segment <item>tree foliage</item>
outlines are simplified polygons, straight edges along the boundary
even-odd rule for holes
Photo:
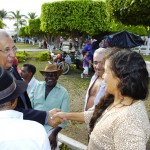
[[[3,21],[5,19],[10,19],[10,17],[7,11],[3,9],[1,10],[0,11],[0,19]],[[5,27],[6,27],[6,23],[5,25],[4,21],[2,26]]]
[[[35,12],[29,12],[27,18],[30,19],[34,19],[38,17]]]
[[[40,26],[41,22],[39,18],[37,19],[30,19],[29,22],[29,29],[31,34],[35,34],[41,31],[40,28]]]
[[[25,26],[25,31],[26,35],[30,36],[30,31],[29,26]]]
[[[18,35],[22,37],[28,36],[28,34],[26,34],[25,29],[25,27],[21,27],[19,30],[19,31]]]
[[[101,31],[106,31],[109,27],[107,20],[106,8],[105,3],[100,1],[84,0],[67,1],[65,0],[65,1],[49,3],[46,3],[42,5],[41,22],[41,29],[46,32],[55,34],[59,34],[64,32],[64,31],[69,33],[73,32],[74,34],[79,33],[85,33],[89,35],[93,35],[98,33]]]
[[[110,11],[112,17],[114,17],[118,20],[122,22],[124,24],[135,25],[139,25],[150,26],[150,1],[148,0],[107,0],[106,2],[108,10]]]
[[[7,11],[6,12],[3,8],[1,11],[0,9],[0,18],[1,20],[9,18]]]
[[[1,19],[0,22],[0,28],[3,28],[3,23]]]
[[[30,19],[29,22],[29,29],[30,35],[35,36],[39,36],[37,37],[44,35],[42,34],[46,34],[43,32],[42,31],[40,28],[41,23],[40,18],[36,18],[38,19]]]
[[[109,29],[109,32],[118,32],[124,30],[131,32],[135,34],[146,36],[147,34],[147,28],[141,25],[136,25],[138,26],[132,25],[126,25],[116,20],[113,19],[112,18],[110,23],[111,25]]]
[[[17,31],[19,30],[20,26],[20,21],[25,19],[22,19],[23,17],[26,18],[26,15],[22,15],[18,9],[16,12],[11,11],[9,12],[10,16],[11,19],[15,20],[15,24]]]

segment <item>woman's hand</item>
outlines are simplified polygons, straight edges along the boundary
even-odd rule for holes
[[[64,120],[58,117],[55,118],[53,117],[54,115],[55,114],[61,111],[59,110],[61,109],[55,109],[57,108],[53,109],[50,111],[49,112],[49,116],[50,116],[48,121],[48,125],[53,127],[57,127],[59,124],[64,123]]]

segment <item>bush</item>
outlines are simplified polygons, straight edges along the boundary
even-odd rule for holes
[[[62,143],[59,148],[61,149],[59,150],[70,150],[72,149],[68,148],[68,146],[63,143]]]
[[[23,62],[25,60],[25,56],[22,54],[17,54],[16,56],[18,60],[18,62]]]
[[[29,58],[30,55],[31,54],[25,51],[23,52],[17,52],[16,56],[18,60],[18,62],[22,62]]]
[[[46,61],[50,59],[50,55],[49,52],[41,52],[36,56],[35,57],[35,58],[41,61]]]

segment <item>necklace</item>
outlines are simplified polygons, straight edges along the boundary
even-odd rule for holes
[[[117,106],[117,105],[121,106],[119,105],[123,106],[125,104],[121,103],[125,100],[123,98],[120,102],[120,103],[110,105],[106,110],[109,111],[113,108]]]
[[[114,104],[113,104],[106,109],[103,114],[104,115],[112,109],[117,106],[119,106],[116,108],[124,107],[122,106],[127,106],[131,105],[134,101],[132,98],[129,103],[127,99],[127,103],[124,98],[123,98],[120,103]]]

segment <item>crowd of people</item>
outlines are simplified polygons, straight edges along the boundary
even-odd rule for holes
[[[34,76],[36,72],[36,67],[31,64],[24,64],[19,75],[17,67],[14,63],[14,61],[17,50],[12,38],[5,30],[0,29],[0,93],[0,134],[0,148],[4,150],[6,149],[17,150],[23,149],[42,150],[59,149],[57,142],[57,135],[66,125],[68,120],[75,120],[87,124],[87,131],[89,134],[89,138],[88,149],[91,150],[127,150],[125,149],[134,150],[146,150],[146,144],[150,136],[150,123],[144,103],[148,95],[148,91],[149,79],[145,61],[140,54],[129,49],[115,48],[99,48],[92,53],[87,43],[82,51],[85,52],[85,59],[93,68],[95,72],[90,81],[85,98],[84,112],[69,112],[70,104],[69,94],[65,88],[57,82],[63,70],[57,68],[57,66],[53,64],[47,64],[44,70],[40,70],[44,81],[38,81]],[[88,71],[85,64],[85,67],[86,72],[82,73],[87,77]]]

